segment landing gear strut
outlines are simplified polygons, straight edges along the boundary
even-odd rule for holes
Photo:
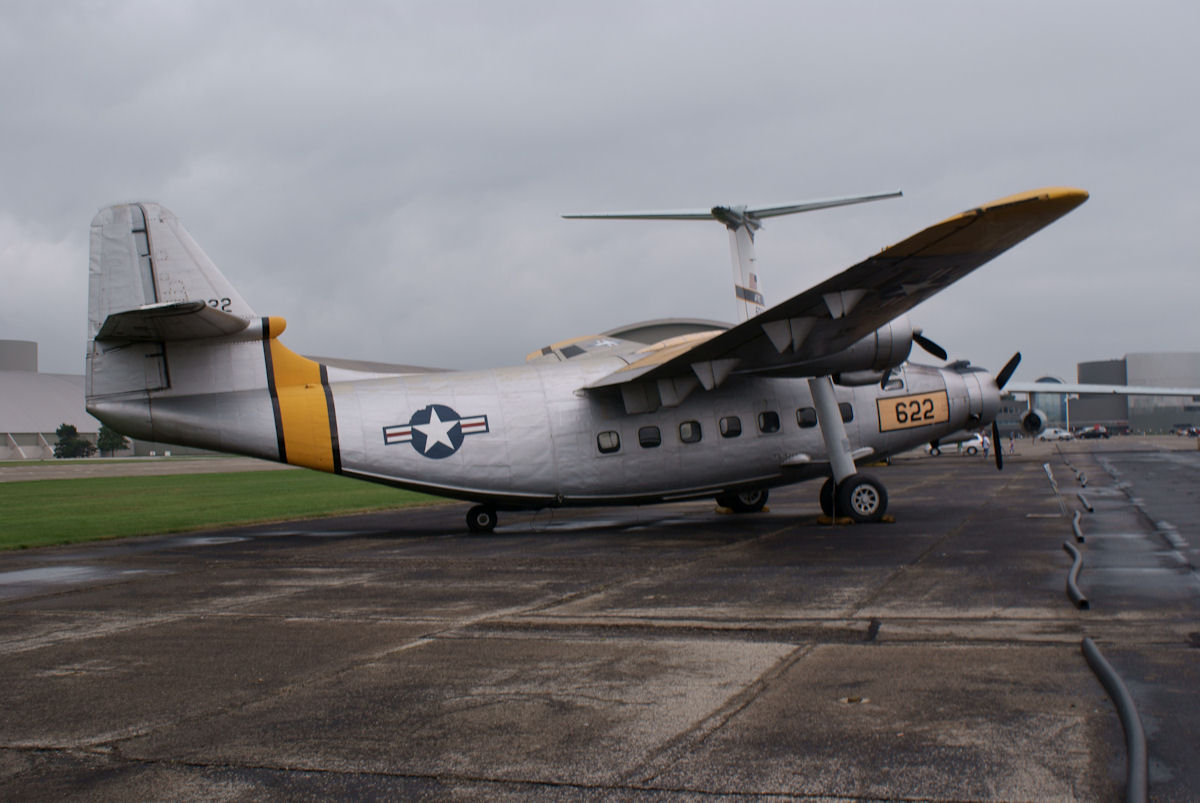
[[[471,533],[492,533],[497,525],[497,514],[495,508],[485,505],[476,505],[469,510],[467,516],[467,524]]]
[[[827,376],[809,378],[809,385],[833,476],[822,486],[819,497],[821,509],[827,516],[840,515],[848,516],[857,522],[876,522],[881,520],[887,508],[887,494],[882,484],[868,475],[857,473],[831,379]]]

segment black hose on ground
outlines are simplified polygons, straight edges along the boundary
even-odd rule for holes
[[[1148,800],[1148,754],[1144,732],[1141,721],[1132,698],[1120,677],[1108,662],[1104,659],[1092,639],[1088,637],[1082,640],[1082,650],[1089,665],[1102,684],[1117,709],[1125,737],[1127,756],[1127,772],[1125,800],[1129,803],[1143,803]]]
[[[1077,586],[1078,574],[1082,567],[1082,557],[1079,551],[1069,542],[1063,542],[1063,547],[1073,559],[1073,564],[1067,578],[1066,586],[1067,594],[1078,609],[1087,611],[1090,607],[1090,603]]]
[[[1082,513],[1080,511],[1075,511],[1072,523],[1072,527],[1075,535],[1076,542],[1082,543],[1086,540],[1079,524]]]

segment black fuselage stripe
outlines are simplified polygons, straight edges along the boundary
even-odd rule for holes
[[[271,400],[276,431],[279,456],[280,462],[287,462],[286,450],[280,405],[277,390],[272,356],[269,318],[262,317],[263,345],[267,377],[268,389]]]
[[[333,393],[329,382],[326,364],[320,364],[320,378],[326,401],[328,417],[333,464],[333,473],[341,474],[341,466],[340,449]]]

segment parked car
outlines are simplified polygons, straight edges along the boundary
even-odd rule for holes
[[[1083,429],[1078,433],[1078,437],[1082,439],[1099,439],[1101,438],[1108,439],[1110,436],[1108,429],[1101,425],[1095,425],[1095,426]]]
[[[1054,427],[1049,427],[1037,436],[1037,441],[1050,441],[1073,440],[1075,437],[1073,433],[1066,429]]]
[[[949,441],[941,441],[937,447],[928,444],[924,447],[926,453],[936,457],[946,450],[953,450],[958,454],[974,455],[979,454],[983,448],[984,436],[977,433],[964,438],[960,435]]]
[[[966,455],[973,456],[980,453],[983,449],[984,440],[984,436],[980,434],[975,434],[972,437],[962,441],[961,444],[962,448],[961,453]]]

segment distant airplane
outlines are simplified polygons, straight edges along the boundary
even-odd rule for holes
[[[1200,399],[1200,388],[1091,384],[1048,382],[1011,382],[1006,389],[1009,394],[1027,393],[1028,409],[1020,421],[1022,430],[1032,436],[1036,436],[1046,429],[1049,417],[1042,411],[1033,407],[1034,395],[1048,394],[1065,395],[1091,394],[1137,396],[1185,396]]]
[[[957,431],[994,424],[1001,392],[1019,362],[1019,353],[994,376],[962,361],[939,367],[907,362],[914,341],[943,360],[947,355],[909,322],[907,311],[1083,203],[1088,193],[1072,188],[1047,188],[1015,195],[957,214],[770,308],[757,293],[751,236],[761,217],[870,200],[878,196],[761,208],[717,207],[702,213],[729,226],[742,322],[723,330],[679,321],[663,326],[631,326],[556,343],[533,353],[522,366],[463,372],[408,372],[300,356],[283,345],[284,318],[258,316],[166,208],[149,203],[112,206],[99,212],[91,227],[87,409],[101,421],[131,437],[255,456],[476,503],[466,518],[472,532],[493,530],[499,510],[659,502],[710,497],[740,513],[762,509],[771,487],[825,477],[818,499],[824,513],[877,522],[887,510],[887,489],[855,464],[887,457]],[[674,333],[651,344],[630,339],[653,331]]]

